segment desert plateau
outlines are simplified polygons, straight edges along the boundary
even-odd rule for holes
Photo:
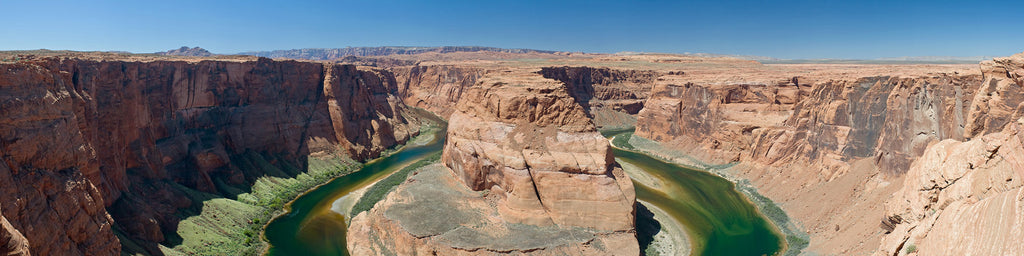
[[[79,20],[83,31],[67,31],[83,39],[56,38],[39,25],[1,29],[0,69],[0,255],[863,255],[886,256],[971,255],[1024,255],[1024,123],[1024,36],[1011,33],[1022,21],[1005,19],[1014,8],[957,7],[946,3],[770,3],[556,2],[541,11],[521,3],[404,3],[302,2],[286,4],[257,1],[246,6],[216,2],[206,9],[156,3],[74,5],[107,14]],[[985,31],[938,38],[929,34],[967,21]],[[821,23],[769,15],[782,8],[804,11]],[[193,46],[153,51],[139,50],[194,42],[210,44],[215,51]],[[335,47],[352,43],[493,46],[387,46]],[[167,27],[160,33],[145,32],[167,22],[183,22],[196,31]],[[934,14],[950,19],[927,24],[909,20]],[[29,10],[34,3],[1,3],[12,9]],[[812,35],[797,42],[791,33]],[[905,9],[908,19],[890,15]],[[686,13],[688,17],[655,14]]]

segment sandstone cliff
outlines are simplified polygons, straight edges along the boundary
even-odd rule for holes
[[[1000,58],[980,64],[985,78],[974,99],[964,133],[969,141],[947,140],[929,145],[923,156],[914,161],[902,183],[903,187],[886,204],[882,226],[887,233],[879,249],[879,255],[903,255],[915,251],[922,255],[1013,255],[1024,254],[1024,247],[1019,243],[1024,237],[1020,231],[1024,229],[1024,143],[1024,121],[1021,117],[1021,75],[1024,71],[1024,53],[1005,58]]]
[[[643,106],[643,102],[650,95],[650,84],[659,76],[659,72],[586,67],[544,67],[537,69],[525,69],[521,70],[505,67],[481,67],[461,65],[416,65],[412,66],[392,68],[400,85],[400,93],[407,104],[429,110],[443,117],[447,117],[453,113],[456,104],[462,96],[464,91],[477,84],[481,77],[489,74],[493,76],[509,72],[536,72],[546,78],[559,81],[567,85],[569,93],[585,108],[598,127],[630,126],[636,123],[635,116]]]
[[[924,206],[881,206],[894,192],[930,188],[930,178],[916,178],[941,169],[917,170],[923,168],[935,168],[943,157],[929,156],[952,150],[950,144],[999,132],[1021,116],[1020,81],[1024,53],[981,64],[981,75],[952,72],[902,73],[896,70],[864,72],[857,76],[798,76],[773,82],[743,83],[743,80],[765,80],[756,78],[735,79],[723,84],[702,78],[672,75],[660,77],[638,117],[637,135],[665,143],[690,157],[682,160],[697,165],[709,165],[738,162],[729,172],[752,181],[761,191],[786,207],[787,212],[798,219],[812,236],[811,249],[819,252],[841,254],[878,252],[879,247],[891,255],[902,242],[923,238],[924,228],[918,228],[912,235],[908,230],[918,225],[923,216],[906,213],[904,209],[920,209]],[[986,241],[983,237],[961,236],[963,245],[963,253],[975,249],[982,251],[1000,246],[969,241]],[[920,205],[939,197],[918,195],[901,201]],[[1007,219],[990,215],[962,221],[981,224]],[[1017,187],[1010,178],[989,181],[993,188]],[[882,219],[887,230],[898,229],[883,242],[879,234],[878,219]],[[936,254],[945,248],[932,241]],[[858,238],[860,242],[843,242],[849,238]]]
[[[880,76],[846,80],[830,80],[814,84],[802,83],[800,77],[768,85],[711,85],[659,83],[648,103],[649,107],[640,112],[637,134],[660,141],[689,140],[700,146],[692,149],[693,155],[704,155],[713,162],[752,161],[770,165],[798,162],[819,162],[833,170],[857,158],[872,157],[889,173],[904,173],[914,157],[921,155],[929,142],[945,139],[964,139],[963,123],[969,114],[968,107],[980,80],[978,76],[945,76],[908,78]]]
[[[644,106],[644,100],[649,97],[652,83],[662,74],[649,70],[622,70],[606,68],[580,67],[564,67],[543,67],[538,73],[549,79],[554,79],[562,82],[568,86],[570,92],[580,105],[587,109],[599,127],[619,127],[632,126],[636,123],[635,116]]]
[[[32,255],[29,251],[29,244],[26,238],[8,222],[6,218],[0,215],[0,254],[12,256]]]
[[[386,71],[357,68],[353,66],[261,59],[253,61],[158,61],[135,62],[51,58],[1,66],[0,73],[0,131],[4,164],[0,173],[0,200],[6,219],[27,237],[33,253],[107,255],[117,253],[120,245],[112,230],[114,226],[133,240],[146,246],[150,253],[159,253],[155,246],[177,227],[179,209],[195,204],[185,193],[193,190],[231,197],[263,175],[291,176],[303,171],[307,155],[347,155],[356,159],[371,159],[387,148],[401,143],[419,131],[417,121],[407,117],[393,75]],[[266,162],[279,172],[264,174],[250,166]]]
[[[459,101],[464,90],[476,84],[478,79],[487,71],[481,68],[452,66],[417,66],[393,68],[399,87],[399,92],[406,104],[428,110],[446,119],[454,110],[453,106]]]
[[[903,182],[903,186],[886,205],[886,217],[883,221],[883,228],[890,234],[885,237],[880,249],[880,255],[902,255],[913,250],[906,250],[912,245],[920,255],[1024,255],[1024,245],[1018,242],[1024,239],[1024,187],[1024,118],[1007,125],[1005,130],[978,137],[966,142],[947,140],[929,146],[925,154],[915,161]]]
[[[478,85],[465,90],[449,121],[448,137],[442,157],[443,167],[413,176],[372,210],[353,219],[349,235],[349,249],[355,254],[381,254],[389,252],[403,254],[488,254],[498,252],[518,252],[550,255],[567,253],[633,255],[639,254],[639,246],[634,235],[635,197],[631,181],[615,163],[607,141],[598,133],[586,110],[570,93],[566,85],[534,73],[512,73],[482,77]],[[428,221],[408,215],[409,208],[422,209],[443,216],[442,220]],[[437,191],[451,191],[439,198],[421,195]],[[425,183],[440,184],[428,191],[421,186]],[[483,195],[472,191],[487,191]]]

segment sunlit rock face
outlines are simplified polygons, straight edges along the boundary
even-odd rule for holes
[[[231,197],[225,186],[245,188],[264,175],[296,175],[304,170],[309,155],[346,155],[360,160],[378,157],[380,153],[418,133],[419,123],[406,115],[393,75],[386,71],[352,66],[258,58],[177,61],[164,59],[145,61],[114,59],[45,58],[0,65],[0,171],[0,201],[6,221],[26,237],[33,253],[43,255],[117,255],[122,247],[114,233],[115,224],[129,238],[154,254],[159,253],[158,243],[166,240],[165,235],[178,227],[180,209],[194,205],[184,188]],[[256,155],[288,173],[266,173],[252,167],[243,157]]]
[[[445,173],[440,178],[423,174],[413,176],[369,212],[355,217],[349,232],[349,249],[354,253],[378,254],[403,248],[414,248],[417,253],[432,252],[465,254],[484,254],[514,251],[554,255],[580,252],[593,255],[639,255],[639,247],[634,233],[635,211],[635,193],[631,181],[614,161],[608,141],[598,133],[585,108],[572,97],[563,83],[545,78],[536,73],[512,72],[481,78],[478,85],[465,89],[449,120],[448,137],[439,167]],[[399,209],[420,205],[435,199],[416,198],[415,190],[428,178],[435,184],[444,184],[442,191],[454,191],[452,198],[433,203],[446,205],[441,208],[461,210],[441,215],[463,216],[464,222],[451,228],[426,231],[416,228],[422,220],[402,217]],[[567,232],[573,239],[557,239],[542,243],[526,242],[510,247],[499,242],[474,243],[454,235],[468,230],[456,227],[464,227],[497,241],[516,239],[523,234],[532,234],[541,237],[552,232]],[[511,229],[520,230],[516,232],[498,232]],[[393,243],[372,241],[403,241]],[[483,216],[473,215],[483,211]]]

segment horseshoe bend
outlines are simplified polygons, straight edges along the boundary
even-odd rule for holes
[[[847,38],[864,45],[835,42],[834,33],[788,22],[791,16],[757,20],[780,35],[752,31],[745,22],[777,7],[751,2],[740,7],[719,3],[596,3],[574,6],[559,2],[528,16],[520,4],[461,5],[474,16],[436,6],[353,3],[329,3],[282,5],[257,3],[244,7],[209,2],[211,10],[274,11],[278,21],[223,11],[223,19],[265,25],[239,29],[153,14],[152,21],[182,21],[205,34],[181,33],[198,39],[211,38],[267,51],[245,51],[208,40],[219,52],[189,46],[156,53],[113,51],[138,45],[84,35],[82,41],[52,40],[46,33],[25,33],[0,47],[0,255],[879,255],[1024,255],[1024,148],[1024,52],[992,40],[960,41],[926,35],[938,27],[885,16],[886,24],[926,38],[914,41],[869,29],[872,21],[851,22],[850,36],[880,36],[896,42],[917,42],[920,48]],[[505,33],[509,42],[571,50],[541,50],[476,46],[405,47],[401,46],[287,49],[280,44],[375,42],[357,39],[390,36],[435,38],[430,32],[453,38],[434,42],[490,42],[478,26]],[[134,29],[102,27],[96,21],[117,20],[149,10],[172,10],[202,18],[208,10],[105,5],[106,9],[128,11],[76,21],[93,30],[119,36]],[[825,4],[787,7],[805,11],[862,11],[865,18],[905,3]],[[878,58],[878,52],[999,53],[1003,56],[965,57],[934,56]],[[697,53],[614,52],[606,49],[682,52],[687,47],[729,52],[762,52],[795,58]],[[977,18],[968,14],[1007,12],[936,4],[931,10],[952,18]],[[423,19],[370,22],[374,12],[350,12],[385,5],[394,12]],[[683,32],[682,21],[703,28],[685,32],[722,39],[681,41],[652,28]],[[315,29],[337,33],[337,23],[376,29],[373,33],[347,27],[341,35],[301,36]],[[242,31],[266,31],[295,36],[245,41]],[[595,23],[619,33],[626,39],[581,32]],[[25,44],[72,45],[74,50],[24,50]],[[557,36],[541,21],[579,25]],[[818,17],[823,27],[851,21],[839,14]],[[785,31],[814,34],[813,45],[799,44]],[[583,15],[581,10],[621,14],[633,20]],[[982,19],[983,30],[1019,25]],[[569,37],[584,50],[546,42]],[[756,33],[763,46],[727,32]],[[718,24],[695,18],[714,14],[730,18]],[[519,18],[515,24],[496,20],[499,14]],[[909,17],[922,18],[915,8],[902,8]],[[328,10],[349,10],[343,18],[327,14]],[[669,11],[686,12],[689,16],[657,16]],[[159,34],[145,34],[138,42],[152,42]],[[11,3],[13,9],[28,9],[33,3]],[[108,51],[87,51],[93,42]]]

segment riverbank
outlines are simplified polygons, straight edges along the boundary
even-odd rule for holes
[[[664,161],[699,170],[703,170],[732,182],[735,186],[735,190],[743,194],[746,200],[756,206],[758,212],[773,223],[774,232],[785,237],[784,251],[781,255],[798,255],[809,244],[809,235],[798,228],[796,223],[792,222],[784,211],[768,198],[758,193],[756,188],[752,186],[749,180],[743,179],[729,173],[729,168],[734,167],[735,163],[716,165],[706,164],[697,159],[674,150],[664,147],[658,143],[639,136],[632,136],[632,132],[621,130],[617,131],[605,131],[606,134],[620,133],[609,139],[613,146],[620,149],[640,152]]]
[[[254,255],[265,253],[270,244],[262,236],[269,222],[289,212],[292,201],[338,178],[353,174],[363,167],[400,152],[408,146],[422,145],[435,139],[437,131],[443,128],[443,121],[433,116],[425,117],[419,112],[417,116],[422,122],[419,135],[400,145],[382,152],[382,157],[369,161],[364,164],[345,156],[308,156],[306,170],[291,178],[269,176],[261,177],[254,182],[249,192],[240,191],[235,198],[229,198],[184,188],[193,202],[192,209],[186,210],[191,216],[180,221],[174,234],[164,234],[168,241],[159,246],[164,255]],[[233,160],[246,162],[250,168],[267,169],[266,173],[284,173],[257,153],[250,153]],[[127,241],[124,246],[129,247],[136,246]]]
[[[286,202],[334,178],[349,175],[363,164],[346,157],[327,158],[323,159],[311,157],[308,160],[309,165],[306,172],[292,178],[273,177],[269,176],[258,179],[254,184],[251,192],[238,195],[236,199],[225,198],[197,191],[190,191],[193,200],[201,199],[201,213],[180,221],[176,233],[180,238],[177,246],[170,247],[160,244],[162,252],[168,255],[254,255],[262,253],[268,245],[260,236],[267,221],[286,212]]]
[[[390,152],[395,153],[367,163],[360,169],[348,175],[340,176],[302,194],[289,203],[288,211],[276,217],[264,226],[263,237],[270,245],[265,252],[266,255],[347,255],[345,244],[347,218],[346,214],[363,196],[372,194],[372,185],[385,179],[390,175],[423,159],[441,150],[445,138],[446,124],[440,117],[430,116],[435,126],[421,128],[421,134],[408,142],[404,148]]]

